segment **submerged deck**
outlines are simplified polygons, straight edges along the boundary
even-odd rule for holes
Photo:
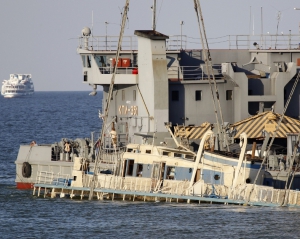
[[[191,203],[189,202],[208,203],[213,203],[229,205],[230,204],[234,205],[253,206],[261,206],[274,207],[283,206],[279,203],[265,202],[260,201],[256,202],[248,202],[247,204],[245,200],[237,200],[222,198],[218,198],[207,196],[207,197],[184,195],[168,194],[156,192],[146,192],[126,190],[107,189],[103,188],[94,189],[94,198],[101,200],[107,199],[108,200],[120,200],[145,201],[153,201],[180,202],[184,202]],[[33,196],[38,188],[38,192],[37,196],[41,196],[41,190],[43,191],[43,195],[45,198],[48,194],[47,189],[51,189],[51,197],[53,198],[58,196],[63,197],[69,196],[71,198],[75,198],[77,197],[81,199],[88,198],[90,190],[90,188],[84,187],[77,187],[65,186],[65,187],[53,185],[52,186],[45,184],[35,184],[34,189]],[[285,207],[293,207],[300,208],[300,204],[286,204]]]
[[[221,185],[216,185],[206,184],[200,181],[196,182],[193,187],[189,187],[189,181],[164,181],[164,184],[160,181],[153,181],[153,179],[136,177],[125,178],[111,175],[101,175],[96,181],[92,199],[105,200],[116,200],[149,201],[183,202],[209,203],[240,205],[258,206],[277,207],[282,206],[300,208],[300,199],[299,195],[300,191],[275,189],[271,187],[250,184],[240,185],[233,190],[229,190]],[[82,186],[73,186],[71,181],[67,175],[65,178],[58,178],[54,176],[46,181],[41,178],[34,186],[33,195],[41,196],[54,198],[57,197],[65,197],[81,199],[89,199],[90,189],[92,179],[91,175],[85,174]],[[249,194],[253,190],[251,195]]]

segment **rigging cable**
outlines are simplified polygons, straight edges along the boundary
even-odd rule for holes
[[[212,96],[215,113],[217,126],[218,127],[218,131],[220,142],[220,147],[222,151],[224,146],[223,144],[223,140],[224,138],[225,142],[227,149],[230,152],[227,140],[224,133],[224,124],[221,107],[219,99],[219,94],[216,83],[215,77],[213,73],[212,63],[209,49],[206,34],[203,17],[199,0],[194,0],[194,7],[196,12],[198,23],[199,30],[200,34],[201,42],[203,49],[204,59],[208,78]],[[211,81],[211,76],[212,76],[214,84],[215,91],[216,97],[218,101],[218,105],[220,112],[219,112],[221,119],[222,125],[222,129],[220,126],[219,122],[217,109],[215,99],[214,92]],[[204,42],[205,39],[205,44]]]
[[[107,97],[103,120],[103,126],[101,131],[100,150],[103,151],[103,147],[106,124],[108,116],[109,106],[110,108],[111,97],[113,90],[114,82],[117,69],[117,62],[118,62],[121,49],[121,47],[124,31],[125,26],[127,18],[127,14],[129,9],[129,4],[130,0],[126,0],[126,2],[124,8],[120,33],[118,44],[118,46],[116,56],[116,64],[114,65],[113,72],[109,89],[109,92]],[[98,172],[97,173],[98,164],[100,160],[100,154],[98,154],[98,158],[95,160],[94,173],[92,179],[91,185],[90,187],[89,200],[91,200],[93,196],[93,193],[95,185],[95,177],[97,176]]]

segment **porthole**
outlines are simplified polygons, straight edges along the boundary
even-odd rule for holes
[[[219,180],[220,179],[220,175],[219,174],[215,174],[214,177],[215,180]]]
[[[249,178],[247,178],[246,181],[247,184],[251,183],[251,179]]]

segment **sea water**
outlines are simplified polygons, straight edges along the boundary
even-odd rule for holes
[[[91,132],[100,130],[101,122],[98,116],[98,110],[101,110],[102,98],[101,91],[94,97],[88,95],[89,92],[36,92],[32,97],[9,99],[0,98],[0,230],[0,238],[300,238],[300,209],[272,207],[259,207],[206,204],[168,203],[163,201],[154,203],[143,202],[121,201],[73,200],[65,198],[55,198],[55,199],[32,196],[32,190],[15,190],[15,162],[20,144],[29,144],[33,139],[39,144],[57,142],[64,138],[72,139],[90,137]]]

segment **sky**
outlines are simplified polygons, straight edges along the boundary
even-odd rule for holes
[[[0,25],[1,33],[0,56],[0,81],[7,79],[11,73],[22,73],[31,74],[36,91],[90,91],[91,87],[83,83],[81,59],[76,51],[81,30],[85,27],[93,27],[93,35],[106,35],[106,23],[107,21],[107,35],[118,35],[120,31],[121,12],[126,0],[0,0]],[[293,34],[299,34],[300,11],[294,10],[294,6],[300,8],[300,0],[200,0],[209,44],[215,38],[228,35],[249,34],[256,34],[265,33],[276,34],[278,24],[278,32],[288,33],[290,29]],[[199,34],[193,0],[157,0],[157,31],[167,35],[180,35],[182,28],[182,34],[194,38],[199,38]],[[125,35],[132,36],[135,30],[147,30],[152,28],[152,14],[151,7],[154,0],[131,0],[128,15],[128,21],[125,31]],[[180,21],[185,21],[181,29]],[[278,21],[278,12],[282,13]],[[214,44],[209,48],[217,48]]]

